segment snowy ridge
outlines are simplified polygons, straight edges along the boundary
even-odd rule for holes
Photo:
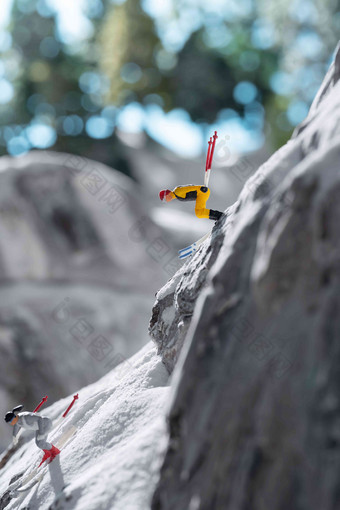
[[[45,510],[56,508],[80,510],[141,510],[150,508],[150,502],[158,477],[160,452],[165,426],[165,405],[168,394],[168,373],[150,342],[140,352],[95,383],[79,391],[79,399],[60,429],[51,434],[51,441],[55,440],[72,426],[77,427],[77,432],[70,440],[60,454],[49,466],[40,484],[18,498],[13,498],[6,506],[2,506],[6,498],[3,498],[0,508],[11,510],[22,508]],[[0,472],[0,495],[3,496],[10,482],[14,477],[40,462],[42,455],[32,438],[18,450]],[[67,398],[40,412],[53,418],[59,416],[71,398]]]

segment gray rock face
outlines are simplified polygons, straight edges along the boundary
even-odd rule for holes
[[[152,510],[231,510],[334,509],[340,507],[339,479],[340,457],[340,293],[340,240],[340,54],[337,50],[335,59],[305,121],[299,126],[291,140],[267,161],[245,185],[238,201],[216,225],[210,239],[158,294],[151,323],[151,333],[169,371],[175,367],[173,395],[169,419],[169,440],[159,483],[153,501]]]
[[[149,333],[157,345],[159,354],[160,354],[169,372],[172,372],[177,361],[192,318],[193,313],[197,298],[200,293],[205,286],[207,274],[215,261],[221,245],[222,239],[221,231],[214,227],[212,236],[214,242],[207,246],[206,250],[195,256],[190,264],[185,264],[163,288],[156,294],[156,302],[152,311],[152,315],[149,326]]]
[[[148,218],[148,213],[139,197],[140,191],[132,180],[100,164],[79,157],[40,151],[17,159],[5,157],[0,159],[0,450],[8,444],[11,432],[1,417],[17,403],[24,402],[27,409],[31,409],[48,393],[50,403],[96,380],[148,342],[147,326],[154,293],[168,275],[153,248],[155,241],[163,238],[162,231]]]

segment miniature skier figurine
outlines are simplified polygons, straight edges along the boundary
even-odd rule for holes
[[[181,201],[196,201],[195,208],[195,213],[198,218],[208,218],[216,221],[222,216],[222,212],[206,208],[206,203],[209,197],[210,193],[208,186],[212,161],[217,135],[217,131],[208,143],[208,149],[206,163],[204,185],[193,185],[179,186],[172,190],[162,190],[159,194],[161,200],[164,201],[169,202],[174,199],[177,199]]]
[[[47,436],[52,427],[52,422],[49,418],[30,412],[21,412],[24,406],[20,405],[15,407],[12,411],[6,413],[5,417],[5,421],[13,426],[13,441],[15,445],[17,442],[17,435],[21,427],[22,428],[28,430],[36,430],[36,438],[35,438],[37,447],[44,451],[44,455],[40,465],[47,460],[50,462],[60,453],[60,450],[47,441]]]

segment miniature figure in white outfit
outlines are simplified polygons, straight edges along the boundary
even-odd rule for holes
[[[20,429],[22,428],[26,430],[32,430],[36,431],[35,440],[37,447],[44,451],[44,456],[41,464],[48,459],[52,460],[61,452],[53,445],[47,441],[48,434],[52,428],[52,421],[47,417],[31,412],[19,412],[23,409],[24,405],[19,405],[5,415],[5,421],[13,426],[13,441],[15,445],[17,442],[17,435]]]

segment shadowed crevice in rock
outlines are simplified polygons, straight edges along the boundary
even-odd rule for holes
[[[17,188],[23,198],[27,200],[37,215],[37,220],[40,230],[52,230],[55,234],[54,239],[56,249],[74,252],[100,246],[100,240],[88,214],[79,201],[71,183],[72,175],[68,171],[57,168],[50,168],[48,172],[44,172],[44,167],[17,177]],[[49,243],[47,248],[52,248],[51,243]]]

